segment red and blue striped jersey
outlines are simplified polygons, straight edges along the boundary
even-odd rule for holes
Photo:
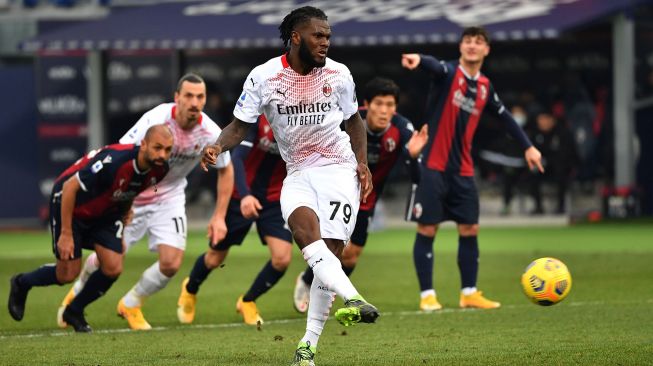
[[[411,180],[415,182],[419,181],[419,167],[416,159],[411,159],[406,146],[412,136],[414,129],[410,121],[401,115],[397,114],[392,117],[390,125],[385,130],[378,132],[374,132],[367,128],[367,151],[368,165],[372,174],[373,184],[373,189],[365,203],[361,202],[360,206],[360,210],[373,211],[375,206],[383,191],[387,178],[396,162],[401,157],[410,168]],[[361,109],[360,113],[362,118],[366,118],[366,111]]]
[[[163,179],[168,171],[168,163],[161,166],[154,165],[148,171],[140,171],[137,166],[137,159],[139,147],[132,144],[114,144],[90,152],[67,169],[56,179],[53,188],[53,199],[60,198],[64,182],[72,176],[76,176],[81,188],[77,193],[73,215],[74,219],[90,220],[102,217],[122,217],[130,207],[135,197],[141,192],[149,187],[154,186]]]
[[[431,88],[427,102],[425,117],[429,127],[429,140],[423,151],[423,164],[430,169],[449,172],[463,176],[474,176],[474,166],[471,153],[472,141],[483,111],[487,109],[505,123],[508,131],[525,149],[532,145],[506,109],[494,89],[489,79],[480,72],[476,75],[468,75],[460,65],[458,60],[447,62],[439,61],[429,55],[421,55],[420,67],[432,75]]]
[[[239,199],[250,194],[257,198],[263,204],[267,202],[279,202],[282,184],[286,176],[286,164],[282,158],[271,127],[265,116],[261,115],[255,125],[251,126],[245,139],[232,151],[232,158],[234,166],[235,182],[232,198]]]

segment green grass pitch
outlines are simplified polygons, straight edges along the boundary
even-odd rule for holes
[[[315,363],[322,365],[653,365],[653,223],[636,222],[575,226],[563,228],[482,228],[480,237],[481,259],[478,287],[490,298],[502,302],[502,308],[495,310],[462,310],[458,309],[459,277],[456,261],[457,238],[454,229],[442,229],[436,240],[435,281],[439,299],[445,307],[442,311],[427,314],[418,311],[418,288],[412,261],[414,231],[397,229],[370,234],[367,248],[351,279],[364,296],[379,308],[382,314],[377,323],[344,328],[332,319],[328,321],[319,344]],[[115,315],[117,301],[136,281],[144,269],[156,260],[142,242],[126,257],[124,273],[107,294],[87,308],[87,319],[96,332],[90,336],[56,328],[56,309],[69,287],[34,288],[29,294],[25,317],[22,322],[14,322],[5,310],[0,313],[0,365],[287,365],[291,359],[297,342],[304,333],[305,316],[295,312],[292,306],[292,290],[297,273],[303,269],[304,263],[298,250],[294,249],[294,259],[285,277],[256,303],[265,322],[260,330],[244,325],[235,310],[236,298],[244,292],[267,259],[267,249],[259,244],[257,235],[250,235],[242,247],[233,248],[224,267],[213,272],[200,291],[195,324],[188,326],[179,325],[176,318],[176,303],[180,285],[196,258],[206,248],[203,232],[191,233],[183,267],[167,288],[146,301],[143,311],[154,330],[146,332],[128,332],[125,321]],[[522,271],[531,260],[545,256],[557,257],[567,264],[573,276],[573,287],[568,298],[553,307],[540,307],[529,302],[522,293],[519,281]],[[6,302],[10,275],[52,261],[48,233],[0,233],[0,292]],[[334,309],[343,303],[337,298]]]

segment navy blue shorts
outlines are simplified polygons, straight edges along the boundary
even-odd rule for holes
[[[368,235],[368,228],[373,216],[372,212],[365,210],[359,210],[355,227],[350,239],[351,244],[359,246],[364,247],[366,243]]]
[[[122,232],[123,234],[123,223],[117,215],[112,218],[103,218],[95,220],[80,220],[72,218],[72,227],[74,246],[74,259],[82,258],[82,249],[86,249],[95,250],[94,244],[100,245],[119,254],[123,254]],[[61,233],[61,207],[60,198],[50,200],[50,222],[52,237],[52,249],[57,259],[61,259],[58,250],[57,243]]]
[[[448,173],[430,169],[422,168],[419,184],[414,188],[408,205],[407,216],[410,220],[423,224],[437,224],[444,221],[452,220],[459,224],[477,224],[479,217],[479,201],[478,194],[473,177],[461,176],[454,173]]]
[[[240,208],[240,200],[231,198],[225,220],[228,232],[225,238],[216,245],[212,245],[209,241],[209,246],[216,250],[226,250],[233,245],[240,245],[243,241],[250,229],[253,223],[255,222],[260,239],[263,244],[267,244],[264,238],[268,236],[281,239],[286,241],[292,243],[292,236],[283,219],[279,202],[265,203],[261,202],[263,208],[259,212],[259,217],[256,219],[247,219],[243,217]]]

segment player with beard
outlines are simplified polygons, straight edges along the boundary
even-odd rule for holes
[[[335,312],[336,319],[346,326],[360,322],[373,323],[379,314],[377,309],[365,301],[342,270],[339,258],[354,228],[360,201],[365,201],[372,188],[371,175],[367,163],[365,126],[358,112],[353,79],[347,67],[326,57],[332,31],[323,11],[309,5],[294,10],[285,17],[279,28],[284,45],[291,47],[288,52],[254,68],[245,81],[243,91],[234,110],[234,120],[224,130],[214,145],[205,147],[202,165],[212,164],[222,151],[226,151],[236,146],[244,139],[251,124],[256,122],[260,114],[264,114],[270,123],[282,157],[287,167],[287,176],[284,180],[280,200],[282,214],[315,277],[311,288],[306,331],[296,350],[293,365],[312,365],[317,344],[336,294],[344,298],[345,306]],[[339,128],[344,120],[345,132]]]
[[[147,234],[149,250],[158,253],[158,260],[145,270],[136,284],[117,304],[117,313],[127,321],[130,328],[136,330],[150,330],[151,326],[144,317],[141,308],[146,298],[163,289],[177,272],[182,262],[186,245],[187,229],[185,188],[187,184],[186,177],[195,168],[200,160],[203,146],[214,141],[219,135],[222,129],[202,111],[206,102],[206,86],[204,80],[198,75],[190,73],[179,78],[174,96],[174,103],[164,103],[145,113],[129,131],[120,139],[120,143],[138,143],[142,135],[150,126],[159,125],[168,126],[175,138],[170,164],[170,172],[156,189],[149,189],[140,194],[134,201],[134,216],[132,222],[125,228],[124,241],[128,249]],[[227,152],[218,161],[217,197],[214,212],[209,222],[207,234],[212,243],[216,243],[224,238],[227,232],[225,217],[230,195],[233,188],[233,167],[230,160],[230,156]],[[97,259],[92,254],[86,261],[81,275],[64,299],[60,308],[59,314],[83,287],[90,274],[97,269]],[[60,326],[65,325],[59,315],[58,321]]]
[[[72,282],[80,273],[82,248],[94,250],[97,255],[100,269],[90,276],[85,287],[62,311],[62,321],[72,326],[76,332],[91,332],[91,328],[85,320],[84,313],[86,306],[106,293],[122,272],[123,256],[123,245],[122,241],[123,227],[129,222],[132,203],[137,194],[160,183],[168,171],[168,164],[173,144],[173,137],[168,127],[159,125],[148,129],[140,145],[126,144],[115,144],[89,153],[63,172],[55,181],[50,199],[50,220],[52,235],[52,248],[57,260],[55,265],[45,265],[29,273],[21,273],[12,277],[8,306],[10,314],[17,322],[23,319],[27,294],[33,286],[61,285]]]

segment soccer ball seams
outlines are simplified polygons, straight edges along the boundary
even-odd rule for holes
[[[559,260],[554,258],[545,257],[535,260],[526,267],[521,280],[523,289],[526,296],[533,302],[539,305],[546,306],[554,305],[564,299],[570,291],[572,282],[571,276],[565,264]]]

